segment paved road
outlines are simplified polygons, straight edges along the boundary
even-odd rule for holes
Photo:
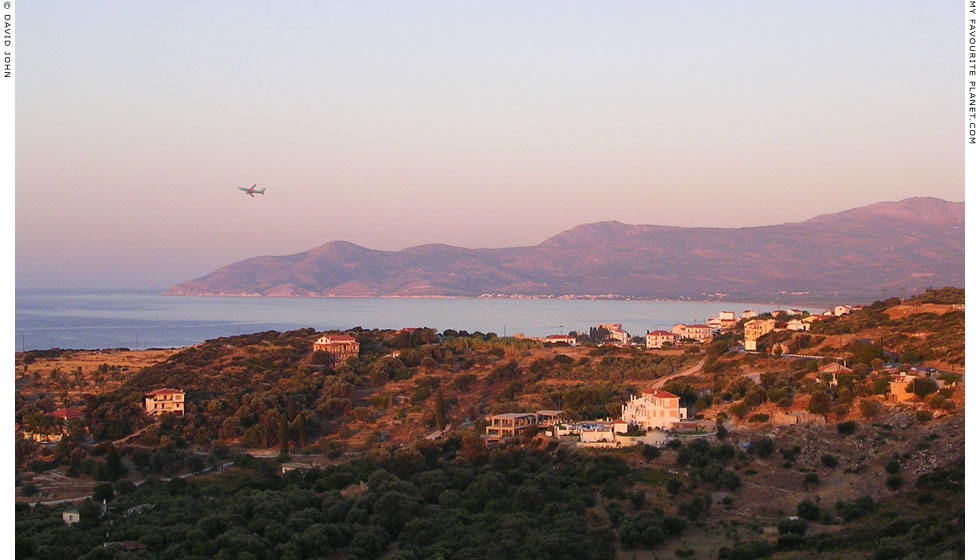
[[[689,375],[693,375],[700,372],[705,360],[701,359],[695,364],[679,372],[662,377],[654,381],[651,388],[657,389],[662,388],[666,382],[674,378],[681,377]]]

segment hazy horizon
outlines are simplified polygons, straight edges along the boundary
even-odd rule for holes
[[[284,6],[181,2],[160,4],[93,3],[18,4],[16,279],[18,288],[141,288],[173,285],[251,256],[295,254],[337,239],[384,251],[431,243],[487,248],[534,245],[575,225],[605,221],[695,227],[743,227],[795,222],[874,203],[920,196],[963,201],[962,76],[962,6],[955,4],[833,2],[812,6],[762,2],[706,7],[653,1],[600,6],[586,3],[496,4],[300,3]],[[255,183],[269,190],[253,199],[235,189]]]

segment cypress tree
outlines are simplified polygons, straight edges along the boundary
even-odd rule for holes
[[[279,433],[280,451],[282,455],[289,455],[289,445],[288,438],[287,423],[285,415],[280,414]]]
[[[437,429],[442,430],[446,425],[445,405],[441,388],[440,388],[437,394],[436,399],[435,412],[434,417]]]

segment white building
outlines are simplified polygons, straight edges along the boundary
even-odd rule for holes
[[[647,333],[645,342],[646,344],[646,348],[662,348],[665,343],[673,343],[677,337],[673,333],[661,330],[656,330]]]
[[[578,340],[574,337],[566,335],[550,335],[543,339],[542,342],[547,343],[553,344],[564,343],[570,346],[576,346]]]
[[[848,305],[840,305],[833,308],[833,315],[838,316],[844,315],[851,313],[852,307]]]
[[[735,321],[735,313],[731,311],[721,311],[718,316],[719,319],[723,321]]]
[[[184,402],[185,392],[178,389],[163,388],[144,394],[145,407],[148,414],[155,416],[167,412],[182,416],[184,412]]]
[[[810,322],[805,322],[801,320],[797,319],[793,319],[786,323],[786,328],[790,330],[797,331],[810,331]]]
[[[679,397],[667,391],[656,389],[649,389],[641,392],[639,396],[633,396],[622,408],[622,420],[631,425],[635,425],[645,430],[658,429],[665,430],[671,428],[673,424],[687,418],[687,409],[679,407]]]

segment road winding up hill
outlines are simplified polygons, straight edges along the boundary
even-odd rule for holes
[[[726,293],[733,298],[777,297],[796,292],[801,299],[826,296],[876,298],[886,290],[895,295],[902,289],[917,291],[929,286],[964,286],[964,203],[930,198],[911,198],[896,202],[884,202],[795,223],[743,228],[691,228],[602,222],[577,226],[535,246],[495,249],[470,249],[438,244],[418,246],[398,251],[374,250],[338,240],[294,255],[256,257],[225,266],[201,278],[182,283],[164,292],[169,295],[304,296],[449,296],[474,297],[482,294],[563,295],[613,294],[641,298],[698,298],[705,294]]]

